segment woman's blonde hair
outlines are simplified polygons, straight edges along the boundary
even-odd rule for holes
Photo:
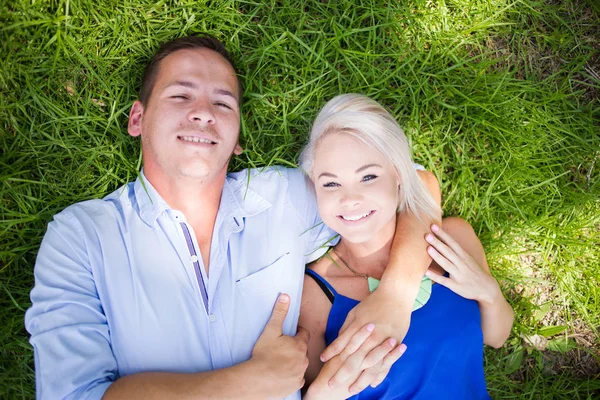
[[[402,129],[392,115],[378,103],[366,96],[358,94],[344,94],[335,97],[325,104],[315,120],[311,130],[309,141],[301,153],[299,162],[301,167],[312,180],[313,176],[314,157],[316,148],[327,135],[333,133],[345,133],[354,137],[375,149],[385,157],[394,167],[400,179],[398,212],[406,210],[415,215],[423,222],[424,215],[436,221],[440,213],[440,209],[423,182],[419,177],[412,163],[408,141]]]

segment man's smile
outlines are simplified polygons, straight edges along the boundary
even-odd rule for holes
[[[208,138],[196,136],[178,136],[178,139],[187,142],[196,143],[209,144],[213,145],[218,143]]]

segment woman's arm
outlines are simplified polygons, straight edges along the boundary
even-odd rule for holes
[[[320,359],[320,354],[326,348],[325,334],[328,318],[332,305],[327,297],[313,279],[306,275],[304,275],[304,282],[299,320],[298,325],[308,330],[310,336],[308,344],[308,353],[309,365],[305,373],[305,386],[310,385],[315,379],[319,373],[323,365]]]
[[[514,318],[513,310],[504,297],[497,281],[491,274],[487,262],[483,248],[471,226],[464,220],[457,218],[449,218],[443,221],[444,230],[432,225],[433,234],[427,235],[426,240],[432,245],[428,250],[433,259],[445,270],[450,274],[447,278],[432,272],[426,272],[428,276],[434,281],[447,287],[464,298],[476,300],[479,305],[481,316],[481,325],[485,344],[498,348],[504,344],[510,333]]]
[[[345,385],[334,390],[328,386],[328,378],[340,368],[342,364],[338,356],[324,364],[320,359],[320,354],[326,348],[325,333],[328,319],[332,304],[322,290],[313,279],[305,274],[299,321],[298,325],[308,330],[310,334],[308,345],[308,353],[309,365],[305,373],[305,391],[303,399],[345,399],[350,396]]]

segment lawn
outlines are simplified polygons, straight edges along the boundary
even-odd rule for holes
[[[296,1],[0,0],[0,399],[34,398],[33,354],[22,322],[33,283],[32,270],[39,245],[51,216],[74,202],[104,196],[136,176],[141,164],[139,140],[129,137],[126,130],[130,104],[136,98],[142,67],[161,41],[205,30],[223,39],[239,63],[245,88],[241,140],[245,153],[232,162],[231,170],[275,164],[294,165],[318,109],[334,95],[346,92],[362,92],[383,103],[397,118],[410,137],[414,159],[435,173],[441,182],[445,215],[459,215],[472,223],[484,244],[491,266],[517,315],[510,340],[499,350],[485,349],[486,372],[490,394],[494,399],[600,399],[600,21],[600,4],[595,0],[514,0]]]

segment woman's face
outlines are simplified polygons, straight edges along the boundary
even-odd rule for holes
[[[399,178],[391,163],[377,151],[361,141],[346,133],[333,133],[327,135],[316,148],[313,173],[319,212],[324,222],[348,241],[356,244],[378,239],[382,234],[393,233],[395,228],[395,217],[398,204],[398,196]]]

